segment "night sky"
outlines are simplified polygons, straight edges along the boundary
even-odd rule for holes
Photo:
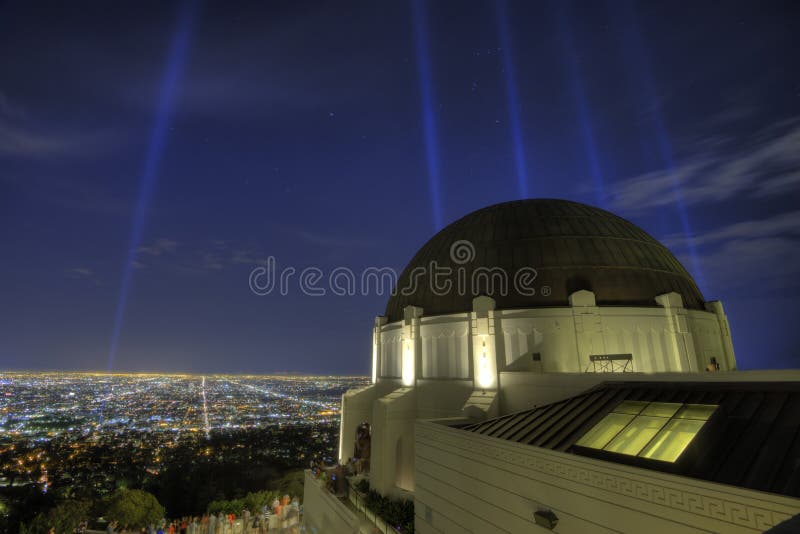
[[[800,367],[800,4],[792,1],[716,2],[394,2],[112,3],[11,1],[0,5],[0,368],[259,373],[276,372],[369,373],[373,317],[383,313],[387,295],[310,297],[293,288],[288,295],[255,296],[248,287],[249,272],[271,255],[281,267],[401,268],[438,227],[484,205],[524,197],[565,198],[601,206],[629,219],[667,244],[696,278],[707,300],[724,301],[740,368]]]

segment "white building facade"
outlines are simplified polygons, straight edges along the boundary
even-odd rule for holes
[[[603,360],[592,361],[591,356],[615,355],[621,358],[610,362],[632,373],[703,373],[714,357],[723,372],[737,368],[727,319],[720,302],[708,302],[708,311],[684,309],[680,294],[674,293],[656,296],[653,307],[597,307],[593,292],[582,290],[570,295],[570,307],[495,310],[491,297],[475,297],[473,312],[426,317],[420,307],[407,306],[405,320],[386,324],[384,316],[376,319],[373,335],[373,373],[375,385],[344,395],[339,456],[344,463],[352,456],[356,429],[363,421],[371,424],[373,434],[371,484],[385,493],[397,489],[413,490],[414,447],[412,438],[414,420],[453,417],[487,418],[519,410],[576,393],[606,378]],[[548,389],[514,388],[529,375],[553,378],[559,384],[555,398]],[[574,389],[563,382],[572,375],[576,385]],[[551,376],[556,373],[566,375],[558,378]]]

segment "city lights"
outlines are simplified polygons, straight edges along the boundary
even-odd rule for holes
[[[208,376],[136,374],[46,373],[1,373],[0,381],[0,485],[35,484],[42,491],[80,483],[101,490],[115,487],[115,470],[131,469],[157,477],[181,450],[194,451],[192,456],[218,459],[241,451],[239,440],[224,437],[254,432],[266,439],[259,448],[262,453],[288,465],[304,463],[310,445],[324,454],[334,455],[340,414],[340,399],[343,391],[369,384],[369,377],[292,376]],[[104,472],[98,473],[98,465],[105,465]]]

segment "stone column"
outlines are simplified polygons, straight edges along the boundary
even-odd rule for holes
[[[688,326],[687,310],[684,308],[681,295],[675,292],[665,293],[655,298],[656,302],[664,308],[666,319],[665,333],[673,349],[676,368],[670,371],[689,372],[698,372],[698,365],[693,336]]]
[[[502,331],[498,322],[500,317],[495,312],[496,301],[488,296],[480,296],[473,299],[473,310],[470,314],[469,330],[470,342],[470,362],[473,382],[473,392],[462,407],[462,414],[470,419],[480,420],[490,417],[496,417],[499,413],[499,402],[498,398],[499,382],[499,368],[505,363],[503,345],[497,342],[503,338],[495,334]]]
[[[576,362],[577,368],[572,371],[583,373],[590,365],[589,355],[606,354],[602,320],[594,293],[587,290],[579,290],[569,295],[569,302],[572,309],[576,343]],[[632,363],[636,366],[636,362]]]
[[[498,373],[499,365],[496,338],[495,309],[495,300],[487,296],[480,296],[473,299],[473,310],[470,315],[470,330],[472,345],[472,372],[475,389],[488,390],[496,390],[498,386]]]
[[[420,319],[423,314],[423,308],[409,305],[404,308],[403,332],[403,336],[401,360],[401,372],[402,384],[405,386],[414,386],[421,366],[421,349],[420,326]]]
[[[387,324],[389,318],[382,316],[376,316],[373,329],[372,352],[372,384],[376,383],[381,376],[381,361],[383,348],[381,342],[381,330],[383,325]]]
[[[721,340],[721,344],[723,352],[719,362],[723,370],[736,370],[737,366],[732,341],[730,327],[722,303],[718,301],[705,302],[705,309],[715,314],[718,322]]]

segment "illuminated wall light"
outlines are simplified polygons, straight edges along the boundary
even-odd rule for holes
[[[373,341],[372,354],[372,373],[371,378],[373,385],[377,380],[377,343]]]
[[[339,431],[339,441],[338,454],[340,462],[346,458],[344,449],[344,431]],[[340,417],[340,428],[344,429],[345,421],[345,410],[343,404],[342,411]]]
[[[482,346],[478,369],[478,385],[484,389],[492,386],[493,380],[492,371],[490,367],[487,352],[485,335],[482,339]]]
[[[408,340],[405,343],[405,349],[403,354],[402,367],[402,383],[406,386],[410,386],[414,384],[415,374],[413,353],[411,349],[411,345],[412,341]]]

